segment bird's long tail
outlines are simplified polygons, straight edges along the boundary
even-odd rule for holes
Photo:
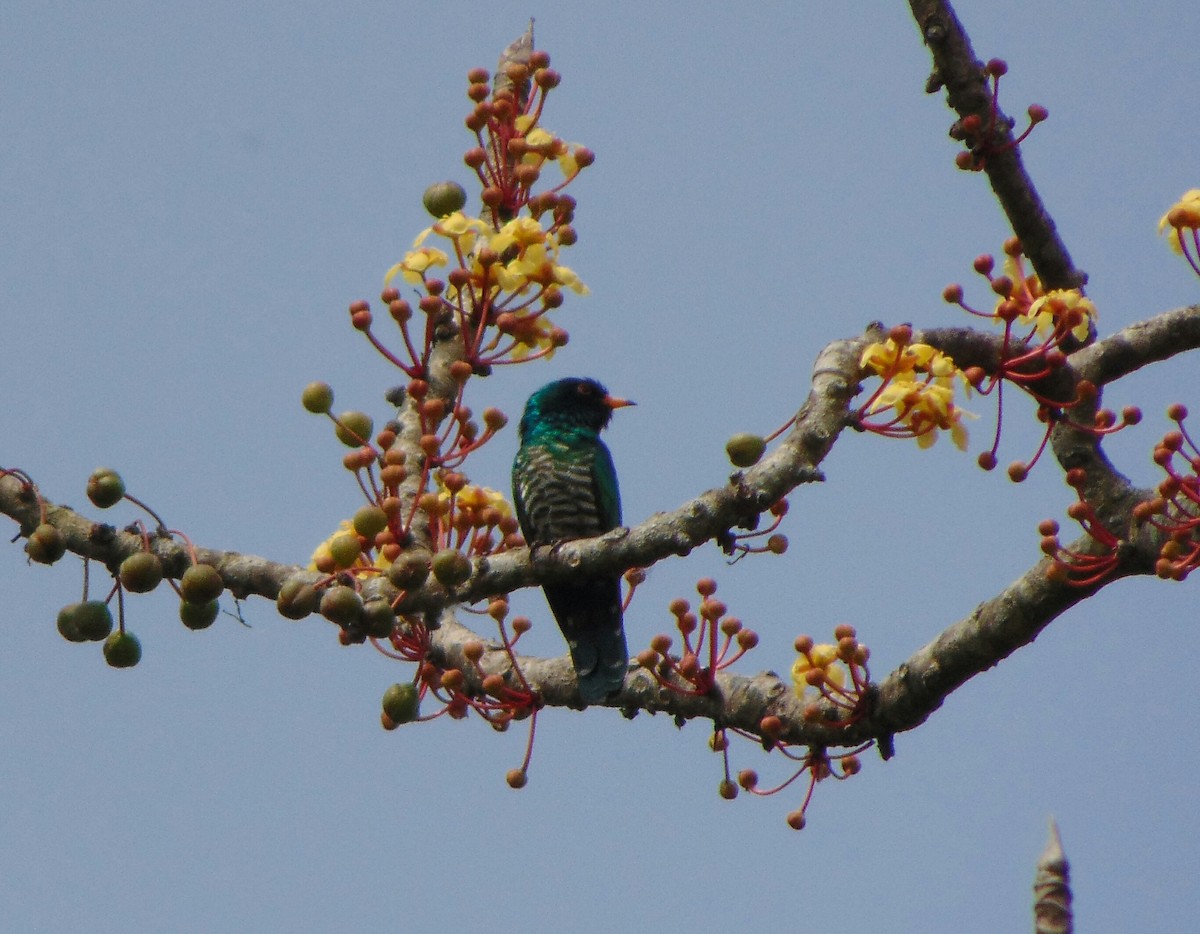
[[[608,578],[545,587],[546,597],[568,645],[578,681],[580,694],[585,703],[598,703],[621,688],[628,668],[628,652],[623,628],[619,579]]]

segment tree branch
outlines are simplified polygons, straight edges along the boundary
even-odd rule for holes
[[[1087,280],[1086,274],[1076,268],[1022,162],[1019,146],[1005,146],[1012,141],[1011,120],[997,109],[993,118],[992,98],[982,64],[976,57],[967,34],[948,0],[910,0],[909,6],[933,58],[934,71],[927,85],[929,92],[944,86],[948,105],[962,119],[974,115],[986,126],[996,121],[996,132],[983,169],[997,198],[1034,269],[1047,289],[1067,289],[1081,287]]]
[[[446,609],[584,571],[591,573],[647,566],[672,555],[682,555],[737,525],[752,525],[759,514],[800,484],[820,479],[819,466],[845,425],[860,375],[859,361],[864,345],[879,335],[872,329],[863,337],[833,342],[817,357],[810,393],[778,448],[752,468],[734,473],[726,485],[709,490],[671,512],[657,514],[640,525],[530,553],[526,548],[476,560],[471,579],[449,593],[433,580],[401,601],[400,613],[426,613],[442,619],[442,626],[432,634],[435,660],[462,669],[472,690],[481,691],[481,679],[462,654],[465,643],[480,638]],[[923,647],[880,683],[870,714],[847,730],[804,720],[803,707],[787,683],[771,672],[750,677],[718,673],[716,693],[698,698],[666,690],[645,670],[632,670],[622,691],[608,703],[632,715],[635,711],[664,712],[681,719],[700,717],[753,733],[764,715],[778,715],[785,726],[779,738],[792,743],[846,746],[918,727],[959,686],[1032,640],[1055,618],[1104,586],[1081,588],[1053,582],[1047,575],[1048,560],[1041,560],[1014,583]],[[1200,306],[1171,312],[1130,327],[1073,355],[1070,364],[1100,383],[1117,379],[1142,365],[1200,345]],[[1109,528],[1123,538],[1118,565],[1103,585],[1128,575],[1152,573],[1161,539],[1150,530],[1135,531],[1132,506],[1149,495],[1112,471],[1093,503]],[[232,595],[275,598],[284,582],[294,576],[313,583],[322,576],[304,568],[231,552],[197,549],[198,560],[216,567]],[[60,530],[71,552],[100,561],[114,573],[123,558],[142,549],[141,536],[92,522],[70,508],[46,503],[46,519]],[[519,658],[525,676],[547,706],[579,706],[574,676],[567,659]],[[16,476],[0,476],[0,510],[17,521],[24,536],[42,520],[37,498]],[[943,329],[919,337],[986,357],[1000,338],[964,329]],[[179,578],[191,560],[184,546],[165,536],[151,541],[170,578]],[[482,659],[482,671],[514,678],[505,652],[494,646]],[[364,582],[364,595],[399,596],[384,579]],[[1085,537],[1070,547],[1083,552],[1093,543]]]
[[[1192,305],[1156,315],[1151,318],[1133,324],[1072,354],[1070,360],[1079,377],[1090,380],[1098,385],[1111,383],[1149,364],[1168,359],[1183,352],[1200,348],[1200,305]]]

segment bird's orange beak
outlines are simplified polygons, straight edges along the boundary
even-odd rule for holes
[[[610,395],[606,395],[602,401],[605,405],[614,410],[618,408],[636,405],[635,402],[621,398],[614,397]]]

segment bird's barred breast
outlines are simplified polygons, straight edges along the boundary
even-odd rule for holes
[[[592,474],[591,458],[557,456],[545,447],[527,450],[522,472],[524,476],[519,483],[520,493],[530,528],[526,530],[526,537],[538,543],[593,536],[602,531]]]

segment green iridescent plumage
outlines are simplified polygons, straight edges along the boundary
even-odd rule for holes
[[[615,469],[608,449],[599,438],[599,433],[609,422],[613,409],[630,403],[613,397],[596,381],[571,378],[551,383],[534,393],[527,402],[519,427],[520,446],[514,462],[512,476],[515,505],[523,535],[531,546],[596,536],[621,524],[620,500]],[[619,574],[544,585],[545,596],[569,647],[584,702],[597,703],[621,687],[629,663],[622,622]]]

